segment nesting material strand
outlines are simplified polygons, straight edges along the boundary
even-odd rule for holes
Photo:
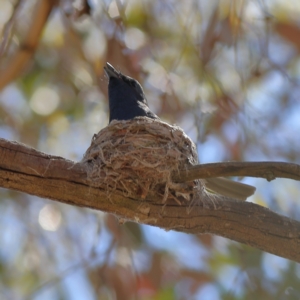
[[[187,183],[180,184],[172,182],[172,175],[182,169],[189,165],[193,165],[197,163],[197,155],[195,146],[188,136],[179,127],[170,125],[159,120],[150,119],[146,117],[141,117],[126,121],[114,121],[94,136],[91,145],[86,152],[82,162],[87,165],[88,175],[88,181],[94,186],[103,188],[112,193],[115,189],[123,191],[126,196],[132,197],[140,199],[145,199],[152,191],[162,195],[162,203],[166,203],[167,200],[172,199],[180,204],[184,201],[193,201],[194,195],[202,191],[204,192],[203,185],[200,180]]]

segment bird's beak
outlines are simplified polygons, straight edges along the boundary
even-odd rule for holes
[[[117,71],[116,70],[112,65],[107,62],[105,66],[104,65],[104,70],[108,78],[115,77],[115,78],[119,78],[119,72]]]

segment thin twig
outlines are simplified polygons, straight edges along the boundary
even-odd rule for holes
[[[11,32],[14,26],[14,22],[16,18],[19,6],[20,6],[21,2],[21,0],[18,0],[14,6],[14,9],[9,19],[4,27],[3,33],[3,37],[1,41],[0,48],[0,57],[4,55],[10,41],[11,36]]]
[[[53,8],[57,2],[56,0],[42,0],[37,2],[37,6],[33,14],[32,19],[32,23],[24,40],[21,44],[18,51],[11,57],[4,70],[1,71],[0,78],[0,90],[4,88],[5,86],[18,77],[34,53],[36,48],[37,48],[40,37],[46,23],[51,12]]]

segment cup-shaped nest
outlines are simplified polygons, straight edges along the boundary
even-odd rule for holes
[[[82,161],[87,167],[88,180],[92,186],[102,188],[111,193],[117,190],[123,192],[126,196],[138,199],[149,199],[152,192],[158,193],[162,198],[162,203],[166,203],[167,199],[174,199],[179,205],[183,201],[191,201],[196,190],[201,189],[201,181],[196,181],[178,184],[172,181],[172,176],[189,165],[193,165],[197,163],[197,156],[195,146],[188,136],[179,127],[170,125],[159,120],[150,119],[145,117],[141,117],[126,121],[113,121],[92,138],[91,146],[87,150]]]

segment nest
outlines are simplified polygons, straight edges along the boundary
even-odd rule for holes
[[[190,201],[194,198],[195,190],[201,188],[201,181],[196,181],[180,184],[172,181],[172,175],[189,165],[193,165],[197,163],[197,157],[195,146],[188,136],[178,126],[172,126],[159,120],[155,120],[144,117],[140,117],[127,121],[113,121],[106,127],[93,137],[91,145],[86,152],[82,161],[87,167],[88,180],[92,186],[103,188],[110,193],[116,190],[122,191],[126,196],[140,199],[144,199],[151,195],[152,191],[162,196],[162,203],[166,203],[167,200],[172,199],[180,204],[184,201]]]

